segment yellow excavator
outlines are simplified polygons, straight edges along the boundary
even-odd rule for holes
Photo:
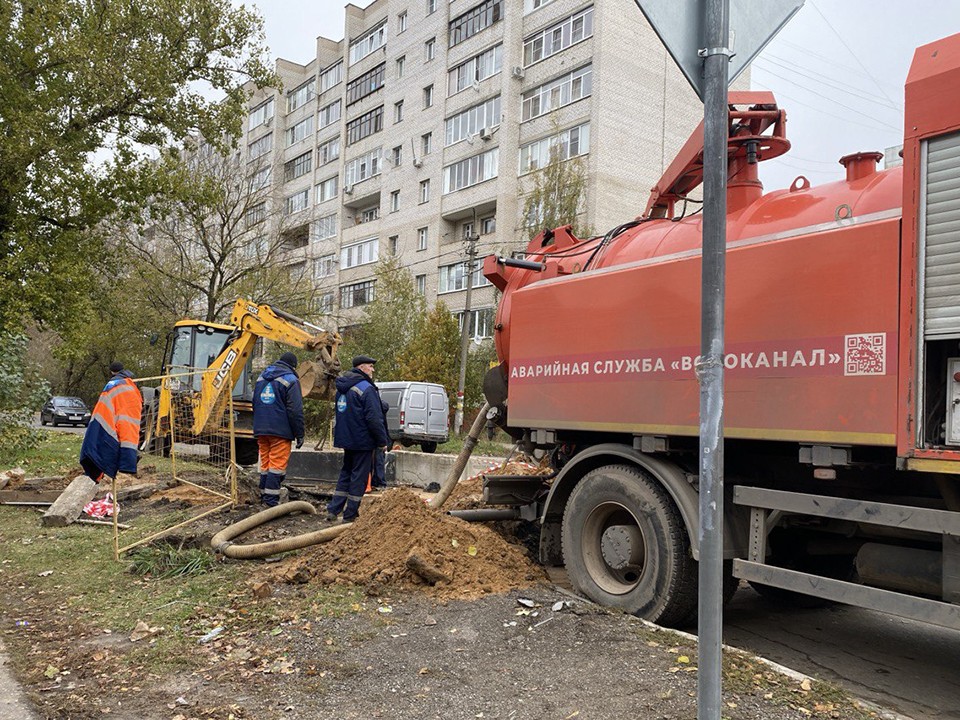
[[[240,299],[235,302],[228,325],[192,320],[179,320],[167,337],[161,374],[168,375],[159,388],[144,388],[144,416],[141,423],[141,450],[168,454],[173,443],[220,445],[230,433],[230,417],[226,413],[231,390],[233,399],[233,421],[236,461],[242,465],[253,465],[257,459],[257,444],[253,436],[251,355],[257,340],[262,338],[286,345],[318,352],[314,361],[301,361],[297,368],[304,397],[331,401],[335,394],[334,382],[340,370],[338,350],[342,341],[339,333],[322,329],[300,318],[267,305]]]

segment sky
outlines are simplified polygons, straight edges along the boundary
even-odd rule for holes
[[[915,47],[960,31],[960,2],[941,0],[807,0],[802,8],[754,61],[751,71],[752,88],[773,91],[781,108],[787,109],[787,134],[793,146],[786,156],[761,164],[760,175],[767,189],[787,188],[797,175],[805,175],[814,185],[842,179],[844,172],[838,161],[841,156],[860,151],[882,150],[902,143],[903,86]],[[343,38],[344,4],[343,0],[257,0],[252,2],[264,16],[267,43],[273,55],[305,64],[313,55],[318,34],[336,40]],[[370,2],[358,0],[354,4],[365,8]]]

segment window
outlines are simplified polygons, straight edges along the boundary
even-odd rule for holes
[[[315,221],[312,226],[313,240],[321,240],[337,236],[337,214],[331,214],[320,218]]]
[[[333,276],[335,272],[335,256],[331,254],[318,258],[314,260],[314,277],[317,279],[321,279]]]
[[[466,262],[461,262],[452,265],[442,266],[439,269],[439,286],[438,293],[443,293],[466,290]],[[472,275],[472,286],[475,288],[491,284],[482,274],[482,264],[477,264]]]
[[[495,309],[491,307],[489,308],[478,308],[471,311],[471,320],[469,332],[471,337],[480,339],[493,337],[491,331],[494,326],[495,316]],[[458,326],[462,333],[464,313],[460,311],[457,315]]]
[[[502,19],[503,15],[503,0],[487,0],[449,22],[449,47],[453,47]]]
[[[338,190],[338,176],[333,176],[333,177],[326,179],[316,186],[316,202],[319,203],[324,202],[336,197]]]
[[[503,44],[499,44],[485,51],[456,66],[448,72],[448,96],[451,96],[492,76],[502,70]]]
[[[248,120],[248,131],[251,131],[261,125],[266,124],[268,120],[272,119],[274,115],[274,99],[270,98],[249,112]]]
[[[397,212],[399,209],[399,202],[400,190],[395,190],[390,192],[390,212]]]
[[[341,287],[340,292],[340,305],[342,309],[348,309],[353,307],[365,305],[373,301],[375,296],[375,280],[370,280]]]
[[[320,94],[340,83],[343,77],[343,63],[341,59],[328,68],[320,72],[319,78]]]
[[[423,89],[423,107],[428,108],[432,106],[434,101],[434,86],[431,84]]]
[[[310,101],[315,97],[315,80],[311,78],[310,80],[291,91],[287,93],[287,112],[289,113],[301,107]]]
[[[481,129],[490,129],[500,124],[501,108],[501,99],[499,95],[484,102],[469,108],[447,119],[445,123],[445,146],[449,146],[479,133]]]
[[[417,251],[423,251],[427,249],[428,237],[428,227],[423,227],[418,229],[418,244]]]
[[[394,123],[400,123],[403,119],[403,100],[394,103]]]
[[[397,78],[402,78],[404,74],[405,64],[405,56],[401,56],[396,59],[396,70]]]
[[[244,214],[244,220],[247,227],[263,222],[266,218],[266,202],[261,202],[247,208]]]
[[[389,246],[390,254],[394,256],[398,255],[398,248],[399,236],[395,235],[389,237]]]
[[[311,171],[312,167],[312,150],[298,156],[284,164],[284,181],[286,182],[302,176]]]
[[[437,4],[436,0],[426,0],[426,15],[429,15],[435,12],[437,8]]]
[[[374,205],[360,210],[356,216],[356,222],[359,224],[370,222],[379,219],[380,215],[380,205]]]
[[[303,210],[307,208],[309,203],[309,194],[308,189],[305,189],[287,197],[285,205],[285,214],[289,215]]]
[[[519,174],[522,175],[542,168],[549,164],[554,154],[561,161],[589,153],[590,135],[589,122],[566,130],[555,135],[520,147]]]
[[[382,148],[377,148],[346,163],[344,175],[344,184],[351,186],[380,174],[381,170],[381,158]]]
[[[306,261],[301,261],[303,262],[294,263],[286,267],[290,280],[295,282],[303,279],[306,269]]]
[[[427,155],[431,153],[432,149],[432,132],[427,132],[421,136],[421,149],[422,155]]]
[[[341,258],[340,260],[341,268],[345,269],[375,262],[378,260],[378,238],[370,238],[360,242],[346,246],[341,249]]]
[[[383,128],[383,107],[382,105],[348,122],[346,128],[347,145],[353,144],[382,130]]]
[[[421,274],[416,276],[416,288],[418,293],[422,295],[426,294],[426,274]]]
[[[402,145],[400,146],[396,146],[392,149],[391,154],[391,160],[392,164],[396,167],[401,165],[402,161]]]
[[[480,234],[493,234],[496,230],[496,216],[489,216],[480,220]]]
[[[397,15],[398,25],[398,34],[405,32],[407,28],[407,24],[408,16],[406,11],[405,11]]]
[[[470,240],[474,233],[474,225],[471,221],[463,224],[462,229],[462,237],[466,240]]]
[[[591,95],[592,91],[592,66],[588,65],[526,92],[522,96],[522,111],[521,120],[524,121],[541,116],[557,108],[565,106]]]
[[[444,168],[444,194],[451,193],[493,178],[498,176],[498,147],[492,149],[448,166]]]
[[[319,296],[316,301],[316,312],[323,314],[327,314],[333,312],[334,294],[332,291],[328,291]]]
[[[436,38],[429,38],[424,44],[424,53],[425,61],[430,61],[434,59],[436,54]]]
[[[427,179],[420,182],[419,189],[419,201],[421,204],[430,201],[430,181],[431,180]]]
[[[357,39],[350,43],[349,54],[349,64],[352,65],[369,55],[386,44],[387,34],[387,29],[386,20],[383,20],[379,25]]]
[[[576,43],[592,36],[593,28],[593,7],[589,7],[524,40],[523,53],[524,65],[528,66],[553,55]]]
[[[303,140],[314,132],[314,117],[311,115],[286,130],[286,145],[289,147]]]
[[[252,160],[263,156],[271,151],[273,146],[273,133],[269,133],[253,142],[248,145],[248,159]]]
[[[266,166],[253,173],[249,178],[249,192],[255,193],[269,185],[271,181],[272,170],[272,166]]]
[[[524,13],[528,13],[540,8],[548,4],[554,0],[524,0]]]
[[[245,243],[242,250],[244,256],[249,259],[260,258],[264,257],[267,253],[268,248],[268,244],[266,236],[260,235]]]
[[[384,87],[385,73],[386,63],[384,62],[360,76],[356,79],[348,83],[346,91],[347,95],[347,107]]]
[[[342,103],[339,99],[319,109],[319,120],[318,124],[321,129],[339,120],[341,116],[341,111]]]
[[[340,156],[340,136],[318,145],[318,158],[317,162],[318,166],[323,165],[339,158]]]

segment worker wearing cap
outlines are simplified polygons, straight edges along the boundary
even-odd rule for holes
[[[281,484],[284,479],[291,452],[291,441],[296,441],[296,447],[300,448],[304,441],[304,415],[301,386],[295,370],[298,363],[296,356],[290,352],[285,352],[276,362],[265,369],[256,382],[253,401],[253,431],[258,443],[260,462],[260,497],[263,504],[273,507],[279,503]]]
[[[120,472],[135,474],[137,470],[139,435],[142,407],[142,394],[132,378],[132,374],[119,362],[114,361],[109,367],[112,376],[103,389],[91,415],[91,419],[84,436],[80,454],[80,463],[86,475],[98,483],[105,476],[113,478]]]
[[[360,502],[372,478],[376,450],[386,447],[389,441],[383,407],[379,392],[373,381],[375,359],[365,355],[359,355],[352,360],[353,369],[336,379],[334,446],[344,450],[343,464],[333,497],[327,507],[327,519],[331,521],[336,519],[342,511],[344,523],[354,521],[358,515]]]

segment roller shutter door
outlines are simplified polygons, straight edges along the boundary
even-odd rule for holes
[[[960,337],[960,132],[928,141],[925,174],[925,221],[923,226],[925,250],[924,316],[924,330],[927,338]]]

